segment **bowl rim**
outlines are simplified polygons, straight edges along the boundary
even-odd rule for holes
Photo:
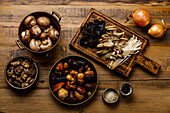
[[[98,77],[96,69],[93,64],[93,63],[88,60],[87,58],[77,55],[68,55],[68,56],[60,58],[60,59],[56,61],[52,67],[50,69],[48,79],[48,83],[50,91],[53,96],[54,98],[55,96],[55,100],[56,99],[63,104],[68,105],[72,105],[73,106],[82,104],[86,102],[92,98],[96,92],[98,87]],[[86,60],[90,63],[91,63],[94,68],[94,69],[96,73],[96,79],[97,79],[95,88],[92,94],[85,100],[81,102],[73,104],[64,102],[62,101],[56,96],[55,95],[52,91],[52,88],[50,86],[50,74],[52,70],[56,65],[57,63],[66,58],[70,58],[68,57],[79,57]]]
[[[12,58],[10,61],[9,60],[5,67],[4,75],[7,83],[13,88],[15,89],[19,89],[23,90],[29,88],[34,84],[38,77],[39,73],[39,69],[37,65],[34,61],[34,59],[33,61],[30,57],[26,56],[22,56],[18,57]],[[20,59],[18,58],[30,60],[34,65],[36,69],[36,74],[34,80],[29,86],[21,88],[19,87],[17,87],[11,84],[7,78],[7,70],[10,63],[12,61],[16,59]]]
[[[47,12],[43,11],[36,11],[31,13],[30,13],[25,16],[21,21],[19,25],[18,32],[18,38],[19,40],[26,50],[27,50],[34,53],[45,53],[53,49],[58,43],[61,37],[61,33],[62,34],[60,22],[51,14]],[[49,49],[48,50],[36,51],[32,50],[25,45],[22,41],[20,37],[21,37],[20,34],[21,23],[23,23],[25,19],[29,16],[32,16],[36,14],[37,13],[44,13],[49,15],[53,18],[55,19],[59,26],[59,34],[57,42]]]
[[[118,91],[117,91],[113,88],[107,88],[103,91],[102,95],[104,102],[108,104],[112,104],[116,103],[119,99],[120,97]],[[105,97],[105,92],[110,91],[108,90],[114,91],[117,95],[117,99],[115,101],[111,102],[111,103],[106,101],[104,95]]]

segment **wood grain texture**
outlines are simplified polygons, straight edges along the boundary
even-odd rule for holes
[[[123,113],[127,112],[134,113],[142,113],[146,112],[153,113],[170,113],[170,40],[170,31],[168,30],[165,34],[162,39],[154,39],[147,35],[147,31],[152,24],[161,23],[160,19],[165,19],[169,27],[170,24],[170,16],[169,0],[98,0],[40,0],[42,1],[34,0],[0,0],[0,71],[0,113],[35,113],[39,112],[44,113],[93,113],[112,113],[110,112]],[[121,77],[116,73],[109,70],[93,60],[87,57],[94,65],[96,67],[99,78],[99,86],[95,96],[91,100],[84,104],[79,106],[65,106],[56,101],[52,96],[48,88],[48,74],[51,67],[58,59],[68,55],[81,55],[85,57],[84,55],[70,48],[69,49],[69,44],[82,22],[92,7],[96,9],[126,26],[148,38],[150,42],[149,46],[146,48],[143,54],[147,57],[161,64],[161,71],[158,76],[153,76],[142,68],[138,66],[134,68],[129,78],[125,79]],[[45,11],[51,13],[53,10],[58,12],[62,18],[61,22],[62,34],[61,39],[58,44],[53,50],[49,52],[49,57],[45,58],[41,55],[33,54],[25,50],[21,51],[16,45],[14,41],[18,39],[18,27],[22,19],[29,13],[37,11]],[[19,56],[29,56],[38,64],[40,72],[37,83],[30,89],[23,91],[18,91],[11,89],[4,79],[4,68],[7,62],[11,59]],[[130,82],[135,90],[130,97],[125,98],[121,96],[118,104],[112,105],[105,105],[102,100],[102,93],[104,89],[109,87],[114,88],[118,91],[119,87],[124,82]],[[145,8],[151,13],[152,21],[149,27],[145,28],[139,28],[134,24],[132,20],[125,24],[123,23],[127,15],[134,12],[135,10],[140,8]]]

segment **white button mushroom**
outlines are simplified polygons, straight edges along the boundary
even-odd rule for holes
[[[29,43],[31,39],[30,30],[25,30],[27,31],[24,31],[21,33],[22,41],[26,43]]]
[[[34,38],[30,41],[29,45],[31,49],[35,51],[39,51],[40,49],[41,41],[39,40],[35,40]]]
[[[47,50],[51,48],[52,46],[52,42],[49,37],[45,40],[41,42],[43,43],[40,45],[41,50],[42,49],[43,50]]]
[[[25,19],[24,23],[26,27],[31,27],[35,25],[36,25],[36,20],[34,16],[29,16]]]

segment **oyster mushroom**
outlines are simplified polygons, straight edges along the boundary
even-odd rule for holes
[[[42,28],[47,28],[50,24],[50,19],[44,16],[40,17],[37,19],[37,21],[38,25]]]
[[[31,37],[30,30],[25,30],[27,31],[24,31],[21,33],[22,41],[26,43],[29,43],[31,39]]]
[[[50,39],[54,41],[54,40],[58,39],[59,32],[55,29],[53,28],[48,32]]]
[[[42,50],[46,50],[50,49],[53,45],[52,46],[52,42],[49,37],[45,40],[41,42],[43,43],[40,45],[40,47]]]
[[[36,25],[36,20],[34,16],[29,16],[25,19],[24,23],[26,27],[31,27],[35,25]]]
[[[41,30],[39,26],[37,25],[33,25],[35,26],[31,27],[30,31],[33,37],[37,37],[41,34]]]
[[[104,50],[97,51],[97,54],[105,54],[109,52],[111,50],[107,49],[102,49]]]
[[[30,41],[29,45],[31,49],[35,51],[39,51],[40,49],[41,41],[39,40],[35,40],[34,38]]]

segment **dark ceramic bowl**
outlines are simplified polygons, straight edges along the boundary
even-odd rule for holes
[[[131,84],[129,83],[124,83],[120,85],[119,91],[122,96],[128,96],[132,94],[133,90],[133,88]]]
[[[56,100],[57,100],[63,104],[68,105],[78,105],[82,104],[86,102],[90,99],[92,98],[96,91],[98,86],[98,79],[97,72],[94,66],[90,61],[85,58],[78,56],[69,56],[65,57],[59,60],[54,64],[50,70],[49,74],[49,78],[48,83],[49,81],[49,87],[50,91]],[[59,98],[52,90],[52,85],[51,80],[52,72],[54,72],[55,68],[56,67],[58,63],[68,61],[70,58],[74,60],[76,60],[85,61],[90,67],[93,72],[94,72],[95,76],[95,87],[91,95],[87,98],[82,100],[75,103],[68,103],[59,99]]]
[[[11,87],[15,89],[26,89],[30,87],[34,84],[38,77],[38,66],[36,64],[31,58],[27,57],[17,57],[15,58],[14,58],[10,61],[8,62],[5,68],[5,78],[7,82]],[[9,78],[7,74],[7,70],[9,69],[10,64],[12,61],[16,61],[18,59],[27,60],[32,64],[34,65],[35,69],[35,75],[33,79],[34,79],[34,81],[30,83],[27,87],[23,87],[23,88],[22,87],[18,87],[13,84],[9,81]]]
[[[16,41],[17,46],[22,50],[26,49],[27,50],[33,53],[44,53],[49,51],[55,47],[58,43],[60,39],[61,35],[61,27],[59,21],[60,23],[61,17],[57,12],[53,11],[52,10],[52,14],[50,14],[46,12],[34,12],[26,16],[22,21],[19,27],[18,34],[19,40]],[[31,49],[30,48],[28,44],[24,43],[21,39],[22,38],[21,35],[22,31],[25,31],[26,29],[25,25],[24,24],[24,20],[29,16],[33,16],[37,19],[39,17],[44,16],[49,18],[51,22],[51,26],[52,24],[56,30],[57,29],[59,33],[58,40],[57,39],[54,43],[53,41],[53,45],[50,49],[46,50],[35,51]],[[55,14],[58,18],[57,20],[53,15]]]

